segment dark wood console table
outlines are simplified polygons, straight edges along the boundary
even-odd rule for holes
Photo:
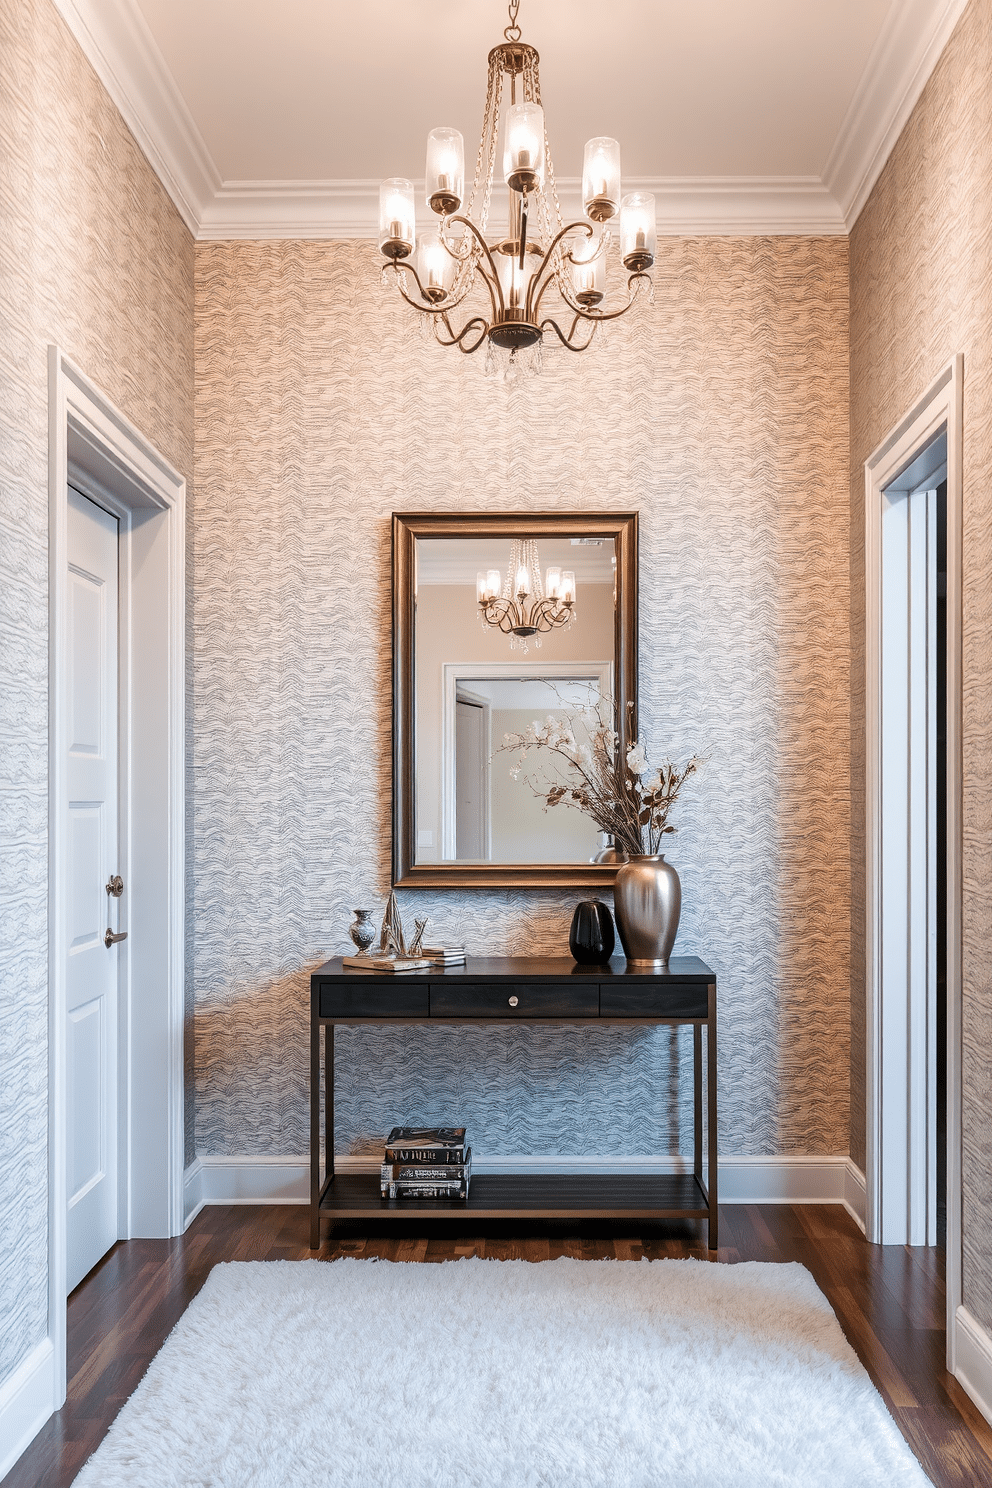
[[[631,971],[621,959],[605,967],[579,967],[569,958],[469,958],[466,965],[442,970],[398,975],[344,970],[340,958],[328,961],[311,975],[311,1249],[320,1246],[320,1220],[386,1219],[411,1220],[612,1218],[625,1220],[691,1217],[707,1219],[709,1248],[717,1248],[717,1149],[716,985],[714,973],[698,958],[673,958],[667,971]],[[692,1024],[694,1042],[694,1145],[692,1173],[512,1174],[474,1172],[467,1201],[382,1200],[378,1172],[334,1173],[334,1026],[449,1022],[494,1023],[512,1020],[536,1023]],[[320,1030],[324,1030],[326,1178],[320,1183]],[[703,1156],[703,1028],[707,1030],[705,1064],[707,1146],[705,1175]],[[397,1123],[417,1119],[418,1113],[396,1112]],[[447,1119],[454,1125],[459,1113],[450,1112]]]

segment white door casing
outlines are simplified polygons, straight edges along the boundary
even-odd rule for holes
[[[118,1118],[118,1232],[121,1237],[168,1237],[183,1228],[184,1095],[185,593],[185,480],[57,347],[49,348],[49,585],[49,875],[49,1334],[53,1364],[53,1409],[65,1399],[68,1139],[66,926],[69,873],[66,812],[69,706],[68,482],[119,520],[119,594],[118,871],[126,886],[126,954],[102,952],[120,959],[117,1046],[121,1069]]]
[[[911,1243],[911,1225],[920,1244],[930,1231],[930,1183],[923,1178],[933,1162],[933,1006],[920,1007],[920,992],[933,973],[932,779],[928,780],[932,716],[929,699],[907,684],[911,657],[932,649],[931,619],[926,607],[910,605],[911,593],[926,587],[933,503],[919,499],[939,477],[927,468],[942,432],[946,437],[947,527],[946,656],[946,901],[947,1067],[946,1268],[948,1367],[953,1373],[958,1309],[961,1299],[961,1015],[962,817],[962,503],[963,359],[959,355],[948,365],[865,463],[866,699],[866,1234],[872,1243]],[[886,738],[886,717],[902,712],[902,744]],[[901,639],[886,631],[893,616]]]
[[[593,682],[600,698],[613,697],[613,661],[560,662],[536,661],[507,661],[503,662],[447,662],[442,664],[441,711],[439,723],[441,746],[439,758],[440,781],[439,797],[441,808],[441,857],[448,862],[457,857],[456,759],[457,755],[456,724],[456,705],[459,694],[465,695],[473,680],[546,680],[552,682]]]
[[[107,879],[118,870],[118,520],[71,488],[67,492],[68,515],[66,699],[67,703],[65,831],[67,892],[61,907],[68,920],[64,929],[66,1001],[66,1117],[67,1291],[71,1291],[118,1239],[118,1014],[118,946],[103,943],[108,921]]]

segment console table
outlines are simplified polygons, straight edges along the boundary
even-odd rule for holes
[[[310,1244],[319,1247],[321,1215],[334,1222],[357,1219],[457,1221],[466,1219],[647,1219],[693,1217],[707,1220],[709,1249],[717,1247],[717,1152],[716,983],[714,973],[698,958],[672,958],[667,971],[630,970],[622,959],[601,967],[578,966],[569,958],[469,957],[465,965],[417,973],[397,974],[344,970],[340,957],[325,963],[311,975],[311,1151]],[[378,1172],[334,1173],[334,1029],[336,1025],[451,1023],[500,1023],[512,1020],[529,1023],[692,1024],[694,1045],[694,1136],[692,1172],[669,1174],[504,1174],[474,1171],[467,1200],[382,1200]],[[320,1151],[321,1029],[324,1033],[325,1134],[326,1176],[321,1184]],[[420,1113],[397,1111],[397,1124],[420,1119]],[[706,1107],[706,1164],[703,1155],[704,1083]],[[457,1124],[460,1112],[446,1113],[447,1124]],[[704,1081],[703,1028],[706,1032]]]

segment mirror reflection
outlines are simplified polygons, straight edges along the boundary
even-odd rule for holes
[[[525,538],[417,536],[415,543],[415,864],[588,864],[606,844],[593,823],[579,811],[561,807],[546,811],[524,776],[511,777],[516,755],[502,748],[505,735],[523,732],[531,723],[567,713],[616,693],[616,546],[613,536],[567,536]]]

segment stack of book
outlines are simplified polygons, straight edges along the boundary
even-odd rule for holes
[[[466,1128],[422,1128],[394,1127],[387,1138],[381,1172],[380,1192],[383,1199],[467,1199],[471,1174],[471,1148],[466,1145]]]
[[[429,959],[434,966],[444,967],[465,964],[466,960],[464,946],[448,947],[425,948],[419,953]]]

